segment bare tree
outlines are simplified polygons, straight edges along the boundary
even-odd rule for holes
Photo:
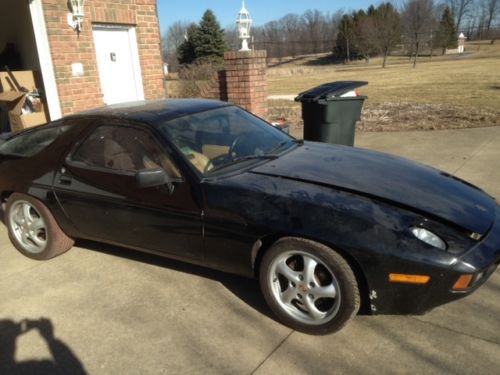
[[[241,41],[239,38],[239,33],[235,24],[230,24],[224,28],[224,34],[227,46],[228,46],[229,50],[239,50],[241,47]]]
[[[252,34],[254,35],[256,48],[261,48],[266,49],[268,53],[268,57],[273,57],[294,56],[306,54],[328,52],[332,50],[335,38],[342,13],[338,12],[333,14],[323,13],[317,10],[307,10],[302,15],[294,14],[288,14],[278,20],[268,22],[262,26],[254,28]]]
[[[337,37],[337,35],[342,18],[344,14],[344,11],[340,10],[335,13],[330,15],[326,20],[327,25],[328,29],[327,34],[330,37],[327,39],[335,40]],[[327,46],[326,50],[332,50],[334,46],[335,45],[330,45],[332,46]]]
[[[483,3],[485,7],[486,11],[487,18],[486,21],[486,30],[488,34],[489,34],[491,26],[493,22],[500,12],[500,1],[498,0],[483,0]]]
[[[282,24],[278,21],[270,21],[264,25],[263,29],[265,42],[267,43],[267,49],[269,53],[270,57],[278,57],[280,58],[284,56],[283,51],[284,44],[283,35]]]
[[[188,29],[191,24],[187,22],[180,21],[176,21],[171,25],[169,27],[162,37],[161,41],[162,51],[163,60],[168,63],[172,71],[176,71],[178,67],[177,51],[179,46],[184,42],[186,35]]]
[[[287,46],[287,49],[285,53],[289,56],[295,57],[298,53],[299,49],[298,42],[297,38],[299,37],[299,33],[302,26],[300,17],[299,15],[290,13],[284,16],[281,20],[283,27],[285,35],[285,42]]]
[[[460,26],[464,18],[472,11],[475,0],[447,0],[447,1],[452,12],[456,19],[455,28],[460,32]]]
[[[435,24],[434,13],[434,5],[433,0],[408,0],[403,4],[402,15],[405,36],[407,37],[413,47],[414,58],[413,67],[415,68],[420,49],[424,43],[430,39],[433,25]]]
[[[374,11],[372,15],[373,23],[373,36],[375,45],[383,55],[383,60],[382,67],[386,68],[387,58],[390,52],[401,40],[401,18],[397,10],[393,7],[391,3],[387,2],[379,5]]]
[[[318,10],[307,10],[302,16],[306,32],[307,32],[309,41],[312,43],[312,53],[320,53],[320,42],[323,38],[322,31],[322,26],[324,23],[324,18],[322,13]]]

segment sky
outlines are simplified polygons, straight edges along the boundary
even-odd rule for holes
[[[294,13],[301,14],[308,9],[317,9],[323,12],[328,12],[333,13],[339,10],[349,11],[368,8],[372,4],[377,5],[382,0],[350,0],[346,1],[332,0],[290,0],[286,1],[282,0],[246,0],[245,5],[253,20],[254,25],[259,26],[264,24],[269,21],[276,20],[289,13]],[[161,32],[163,35],[171,24],[177,21],[199,22],[206,9],[213,10],[222,27],[224,28],[235,23],[237,15],[241,7],[241,0],[213,0],[209,1],[195,0],[180,0],[176,1],[168,0],[157,0],[159,17]]]

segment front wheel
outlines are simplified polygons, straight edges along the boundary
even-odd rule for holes
[[[339,330],[359,311],[360,299],[357,282],[352,270],[343,257],[333,250],[323,245],[308,240],[296,238],[283,238],[275,243],[266,253],[263,258],[260,269],[260,284],[265,299],[272,311],[277,315],[280,320],[292,328],[309,334],[328,334]]]
[[[24,255],[30,258],[38,260],[47,260],[63,253],[70,249],[73,245],[74,241],[64,233],[47,207],[40,201],[28,195],[17,193],[13,193],[8,199],[5,212],[5,221],[8,229],[9,237],[14,246]]]

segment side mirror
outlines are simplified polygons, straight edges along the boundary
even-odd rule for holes
[[[158,186],[167,185],[171,190],[172,184],[171,179],[165,171],[161,168],[154,168],[152,169],[147,169],[141,170],[136,173],[136,177],[137,185],[142,188],[154,187]]]

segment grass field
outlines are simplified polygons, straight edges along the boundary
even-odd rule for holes
[[[466,54],[427,57],[420,57],[415,70],[407,57],[390,57],[386,69],[381,69],[381,58],[372,59],[369,64],[360,61],[349,64],[324,64],[327,56],[308,56],[277,62],[273,61],[268,69],[268,95],[295,95],[310,88],[323,83],[342,80],[355,80],[368,81],[369,85],[360,89],[361,93],[369,97],[364,106],[361,120],[357,126],[357,130],[366,131],[433,130],[440,129],[494,126],[500,126],[500,41],[492,45],[487,41],[466,44]],[[301,138],[302,124],[300,104],[284,100],[269,100],[269,119],[285,118],[291,126],[292,134]]]
[[[268,94],[293,96],[312,87],[328,82],[343,80],[355,80],[368,81],[369,85],[360,89],[361,93],[369,97],[364,106],[361,120],[356,127],[362,131],[432,130],[437,129],[494,126],[500,126],[500,40],[493,45],[488,41],[467,43],[464,55],[424,56],[419,58],[415,70],[407,57],[389,57],[387,68],[381,69],[381,58],[373,58],[368,64],[361,60],[347,65],[328,63],[329,55],[302,56],[297,58],[271,62],[267,70]],[[268,100],[269,111],[268,119],[286,118],[295,136],[301,137],[302,125],[300,104],[289,100]],[[174,97],[181,95],[179,89],[181,81],[167,81],[169,94]]]
[[[488,42],[471,43],[466,46],[467,53],[463,55],[449,55],[441,57],[420,57],[415,70],[407,57],[390,57],[387,69],[381,69],[381,59],[372,59],[370,63],[358,62],[347,65],[314,65],[317,58],[307,58],[289,62],[268,69],[268,87],[269,95],[293,95],[322,83],[340,80],[359,80],[368,81],[369,85],[362,89],[362,93],[368,95],[370,103],[402,102],[447,104],[500,111],[500,41],[493,45]]]

